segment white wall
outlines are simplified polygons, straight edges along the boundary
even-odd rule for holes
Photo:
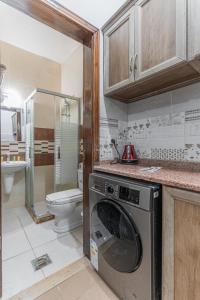
[[[61,66],[61,92],[67,94],[82,98],[83,94],[83,46],[80,44],[78,48],[70,55]]]

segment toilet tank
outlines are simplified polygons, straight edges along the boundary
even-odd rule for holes
[[[78,186],[81,191],[83,191],[83,169],[78,169]]]

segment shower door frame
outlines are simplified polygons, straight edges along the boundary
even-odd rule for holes
[[[84,153],[83,158],[84,177],[83,184],[83,211],[84,215],[83,220],[83,247],[84,253],[88,258],[90,255],[90,235],[89,212],[89,174],[92,172],[94,164],[99,161],[99,71],[100,67],[99,60],[99,54],[100,48],[99,44],[100,34],[98,29],[64,7],[55,1],[49,0],[1,0],[5,3],[21,11],[35,19],[76,40],[83,44],[83,149]]]
[[[29,147],[28,151],[27,148],[27,131],[25,135],[26,147],[26,161],[27,159],[27,155],[29,160],[28,165],[26,169],[26,174],[25,172],[26,180],[31,175],[27,174],[29,173],[31,168],[32,175],[31,182],[26,182],[25,189],[25,204],[26,208],[34,221],[37,224],[50,220],[55,219],[53,215],[47,212],[44,214],[39,216],[35,213],[34,204],[34,162],[35,158],[34,153],[34,118],[35,114],[34,105],[34,96],[38,94],[45,94],[63,99],[67,99],[72,100],[77,102],[78,106],[78,119],[79,129],[80,127],[80,102],[81,98],[61,93],[39,88],[34,89],[32,92],[24,102],[25,120],[25,129],[27,125],[27,106],[28,102],[32,101],[32,126],[30,129],[32,132],[33,141],[32,147]],[[55,169],[56,167],[54,163],[54,192],[55,190]],[[28,198],[28,194],[27,189],[29,188],[30,190],[30,196],[32,200],[30,201],[30,198]],[[79,152],[77,155],[77,167],[78,169],[79,161]],[[78,139],[79,141],[80,136],[80,128],[78,131]],[[78,147],[80,146],[79,142],[78,143]],[[54,157],[54,161],[55,163],[55,155]],[[55,137],[55,132],[54,134],[54,139]],[[31,166],[29,165],[31,161]],[[30,202],[31,202],[32,205],[30,205]],[[56,152],[55,150],[55,154],[56,156]]]

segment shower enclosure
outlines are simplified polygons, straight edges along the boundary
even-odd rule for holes
[[[41,89],[37,89],[25,100],[25,122],[26,144],[26,159],[28,163],[26,170],[26,207],[36,222],[42,222],[54,218],[48,213],[45,200],[47,194],[65,190],[72,188],[76,188],[78,184],[77,175],[78,166],[81,160],[80,151],[80,98]]]

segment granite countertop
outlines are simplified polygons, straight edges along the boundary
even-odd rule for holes
[[[177,166],[173,165],[173,168],[165,165],[158,171],[154,173],[148,173],[141,170],[147,166],[147,164],[128,165],[116,164],[110,164],[110,162],[100,162],[99,164],[94,166],[94,170],[116,175],[147,181],[158,183],[168,186],[193,191],[200,192],[200,170],[182,169]],[[150,165],[155,167],[155,164]]]

